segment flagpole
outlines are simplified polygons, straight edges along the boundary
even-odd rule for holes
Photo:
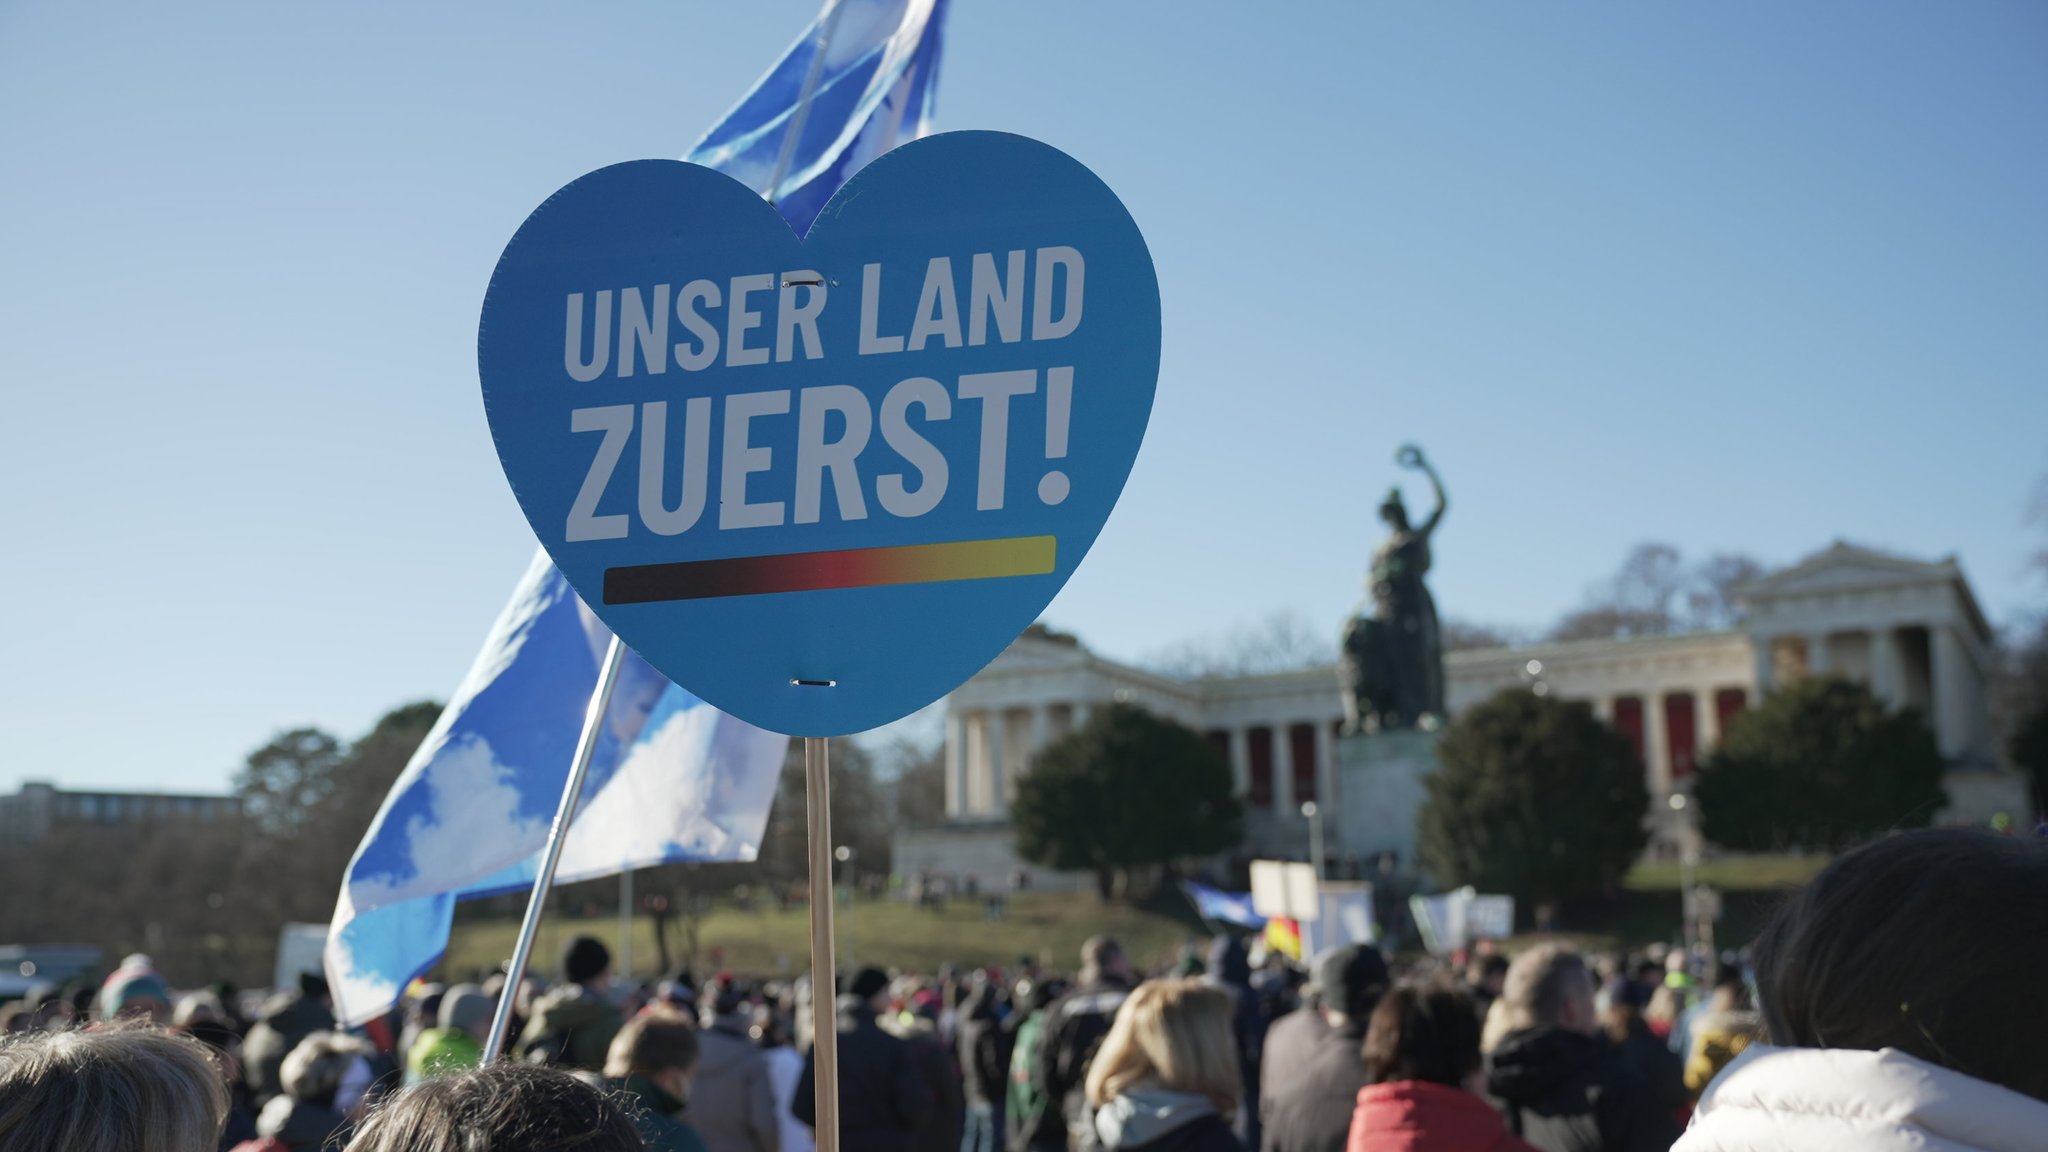
[[[804,741],[809,859],[812,960],[813,1062],[815,1077],[815,1152],[839,1152],[839,1131],[837,1079],[835,950],[828,740],[807,736]]]
[[[589,703],[572,765],[554,819],[508,970],[506,983],[498,1001],[481,1060],[488,1064],[504,1053],[512,1009],[525,974],[546,898],[551,886],[581,790],[612,696],[625,647],[613,634]]]

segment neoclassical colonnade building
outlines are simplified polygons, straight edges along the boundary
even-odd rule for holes
[[[2025,789],[1993,748],[1988,699],[1992,631],[1954,557],[1927,563],[1841,543],[1737,589],[1742,624],[1736,630],[1566,642],[1456,652],[1446,655],[1447,707],[1454,714],[1507,688],[1584,701],[1631,742],[1643,767],[1657,837],[1651,851],[1669,851],[1673,817],[1668,798],[1688,791],[1693,773],[1732,717],[1775,686],[1809,674],[1836,673],[1863,681],[1888,702],[1920,709],[1950,762],[1948,818],[1974,820],[2025,805]],[[1361,830],[1374,796],[1347,795],[1336,749],[1343,708],[1333,665],[1267,675],[1178,679],[1102,657],[1072,638],[1033,628],[948,698],[946,720],[946,823],[902,831],[897,838],[897,870],[966,876],[997,884],[1022,867],[1042,886],[1071,882],[1018,862],[1006,821],[1010,800],[1037,750],[1085,722],[1093,709],[1109,701],[1133,702],[1204,733],[1228,759],[1247,809],[1248,852],[1305,859],[1307,834],[1301,803],[1318,801],[1332,859],[1413,848]]]

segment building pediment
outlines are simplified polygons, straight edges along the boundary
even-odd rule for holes
[[[1810,593],[1941,582],[1956,578],[1957,572],[1953,559],[1931,562],[1902,557],[1839,541],[1831,547],[1782,570],[1745,583],[1735,593],[1746,602]]]

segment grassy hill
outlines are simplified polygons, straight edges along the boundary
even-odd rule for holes
[[[1092,894],[1037,892],[1016,895],[1002,921],[985,920],[980,903],[954,899],[941,910],[920,910],[898,900],[862,901],[836,911],[836,931],[841,964],[875,964],[929,972],[943,965],[1013,964],[1023,954],[1062,971],[1076,965],[1081,942],[1094,933],[1110,933],[1144,966],[1171,962],[1188,943],[1206,940],[1207,933],[1177,893],[1141,906],[1101,905]],[[796,974],[809,964],[809,912],[805,907],[744,911],[721,906],[696,925],[700,967],[712,963],[712,950],[718,950],[717,965],[747,972]],[[450,976],[465,978],[487,971],[509,956],[516,936],[516,919],[458,920],[443,969]],[[618,920],[614,915],[583,919],[550,915],[543,919],[535,950],[535,965],[546,972],[571,936],[586,932],[616,947]],[[657,963],[652,920],[642,917],[635,921],[633,953],[635,975],[654,976]],[[671,950],[677,956],[688,947],[676,922],[670,924]]]
[[[1141,905],[1102,905],[1091,893],[1024,893],[1013,898],[1004,920],[987,921],[979,903],[955,899],[940,910],[921,910],[895,900],[863,901],[836,911],[841,966],[869,963],[927,973],[945,965],[1011,964],[1025,954],[1058,971],[1073,968],[1082,941],[1098,932],[1115,936],[1144,968],[1172,964],[1189,946],[1200,948],[1208,933],[1181,897],[1170,890]],[[1679,870],[1675,863],[1652,863],[1636,868],[1615,894],[1566,908],[1563,934],[1592,948],[1624,948],[1676,937],[1680,925]],[[722,905],[696,923],[697,967],[717,966],[752,973],[799,973],[809,964],[807,908],[744,910]],[[1825,859],[1800,856],[1762,856],[1709,861],[1700,866],[1698,879],[1723,891],[1725,910],[1716,938],[1725,947],[1748,942],[1784,896],[1819,870]],[[454,978],[476,978],[510,956],[518,919],[468,912],[459,915],[442,974]],[[563,945],[574,935],[588,933],[616,947],[618,920],[609,914],[584,918],[551,912],[542,921],[533,963],[541,972],[551,971]],[[652,978],[659,967],[650,918],[634,922],[634,975]],[[671,922],[671,959],[681,958],[691,948],[682,922]]]

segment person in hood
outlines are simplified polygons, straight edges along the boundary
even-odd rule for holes
[[[611,954],[601,941],[589,936],[577,936],[565,949],[562,964],[565,982],[534,1002],[532,1017],[520,1041],[519,1051],[529,1062],[556,1064],[597,1074],[603,1068],[610,1044],[623,1023],[621,1011],[610,998]]]
[[[1046,1009],[1034,1059],[1032,1094],[1035,1105],[1020,1127],[1026,1148],[1047,1152],[1084,1148],[1094,1141],[1084,1090],[1090,1064],[1133,985],[1129,964],[1119,943],[1108,936],[1095,936],[1083,943],[1078,985]]]
[[[310,1034],[286,1057],[281,1066],[282,1093],[272,1098],[257,1116],[256,1129],[259,1137],[273,1139],[292,1152],[318,1152],[351,1125],[365,1099],[369,1077],[348,1075],[359,1063],[365,1070],[374,1050],[368,1043],[340,1032],[327,1031]],[[341,1097],[345,1080],[356,1080],[352,1098]],[[345,1139],[334,1139],[339,1147]]]
[[[245,1085],[252,1103],[259,1109],[282,1092],[281,1071],[284,1060],[308,1035],[335,1029],[328,984],[322,975],[301,973],[296,988],[271,999],[265,1006],[263,1015],[244,1038],[242,1053]]]
[[[877,1017],[888,1005],[889,976],[877,968],[865,968],[856,973],[837,1000],[837,1073],[840,1114],[840,1146],[843,1152],[911,1152],[913,1137],[936,1107],[910,1045],[880,1028]],[[815,1050],[807,1055],[791,1109],[798,1119],[815,1128]]]
[[[496,1003],[476,984],[459,984],[445,990],[439,997],[438,1026],[421,1031],[406,1055],[404,1083],[410,1085],[434,1076],[461,1072],[480,1066]]]
[[[684,1117],[699,1056],[697,1029],[686,1019],[661,1008],[628,1021],[616,1035],[608,1051],[604,1072],[606,1085],[631,1106],[634,1122],[650,1152],[707,1152],[705,1143]]]
[[[1651,1086],[1631,1071],[1599,1025],[1592,978],[1583,958],[1565,946],[1551,944],[1534,947],[1512,960],[1500,997],[1492,1008],[1488,1026],[1498,1026],[1502,1033],[1489,1054],[1486,1088],[1512,1131],[1542,1152],[1667,1152],[1678,1132],[1675,1118],[1663,1108]]]
[[[1229,1122],[1243,1100],[1232,1025],[1235,1008],[1230,994],[1200,979],[1152,980],[1126,996],[1088,1072],[1085,1085],[1093,1138],[1087,1146],[1113,1152],[1244,1152]]]
[[[1345,1152],[1359,1093],[1369,1082],[1363,1051],[1368,1021],[1391,981],[1380,952],[1370,945],[1354,944],[1331,949],[1318,957],[1315,976],[1323,1025],[1315,1035],[1315,1045],[1283,1065],[1275,1065],[1268,1082],[1269,1101],[1263,1115],[1263,1152]]]
[[[754,1042],[752,1007],[748,988],[728,978],[708,980],[698,1000],[700,1052],[696,1075],[692,1122],[711,1152],[781,1152],[781,1130],[773,1075],[768,1055]]]
[[[1768,1043],[1752,1043],[1707,1086],[1678,1152],[1852,1148],[1869,1152],[1939,1149],[1949,1152],[2014,1152],[2048,1147],[2048,998],[2041,995],[2042,960],[2048,941],[2048,840],[2009,838],[1974,829],[1938,829],[1895,834],[1839,856],[1776,913],[1752,948],[1758,1008]]]
[[[1484,1067],[1480,1049],[1481,1021],[1471,996],[1446,982],[1400,984],[1374,1006],[1361,1054],[1369,1084],[1358,1091],[1346,1146],[1347,1152],[1535,1152],[1533,1146],[1509,1133],[1501,1117],[1478,1092],[1484,1085]]]
[[[1252,971],[1242,939],[1228,933],[1220,933],[1213,938],[1207,954],[1205,975],[1208,982],[1233,995],[1233,1031],[1242,1083],[1240,1100],[1260,1101],[1260,1071],[1267,1022],[1260,1005],[1260,998],[1251,986]],[[1235,1133],[1246,1148],[1260,1148],[1260,1109],[1248,1107],[1240,1110],[1235,1121]]]

